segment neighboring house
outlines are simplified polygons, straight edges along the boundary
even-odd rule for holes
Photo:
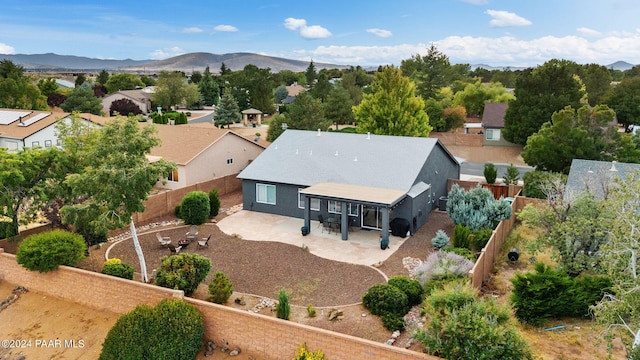
[[[75,84],[74,82],[63,79],[56,79],[55,81],[58,86],[64,89],[71,89],[75,88]]]
[[[134,103],[139,107],[143,114],[147,114],[154,111],[151,108],[151,91],[147,89],[139,89],[135,90],[130,90],[118,91],[108,95],[103,98],[102,101],[103,110],[105,114],[110,114],[110,108],[112,103],[117,100],[126,99],[130,100]]]
[[[565,199],[575,198],[578,194],[589,191],[598,199],[602,199],[606,197],[615,178],[619,178],[623,180],[635,171],[640,171],[640,164],[588,160],[574,159],[572,162],[565,189]]]
[[[161,141],[161,145],[152,149],[150,155],[150,160],[160,158],[177,163],[177,169],[156,186],[165,189],[173,190],[238,173],[254,160],[263,151],[264,147],[228,129],[220,129],[210,124],[200,123],[201,124],[178,125],[167,125],[155,124],[158,131],[157,136]]]
[[[304,225],[310,230],[310,220],[317,220],[320,214],[324,219],[335,217],[342,225],[342,238],[347,240],[349,226],[381,230],[382,237],[387,239],[391,220],[406,224],[412,235],[426,222],[431,210],[437,206],[436,200],[447,195],[447,178],[459,179],[460,165],[451,153],[435,138],[406,137],[295,130],[285,130],[260,156],[237,176],[243,181],[243,209],[306,219]]]
[[[516,144],[504,140],[502,134],[502,130],[504,127],[504,116],[508,107],[508,103],[486,103],[484,109],[482,119],[482,126],[484,133],[483,146],[516,146]]]

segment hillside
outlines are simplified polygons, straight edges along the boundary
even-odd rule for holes
[[[27,70],[100,70],[105,69],[112,70],[134,65],[147,63],[151,60],[133,60],[129,59],[121,60],[116,60],[100,59],[68,55],[60,55],[52,53],[44,54],[20,54],[10,55],[0,54],[0,59],[7,59]]]

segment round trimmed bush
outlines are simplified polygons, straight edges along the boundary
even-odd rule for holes
[[[405,324],[404,317],[396,314],[388,313],[384,313],[381,317],[382,322],[384,327],[389,330],[393,331],[398,330],[403,330],[405,326]]]
[[[233,292],[233,286],[228,277],[224,273],[220,271],[216,271],[213,280],[209,283],[208,287],[210,296],[207,300],[218,304],[224,304],[229,298]]]
[[[103,274],[114,276],[126,279],[132,280],[134,275],[134,269],[130,264],[122,263],[120,259],[116,258],[112,258],[104,262],[103,268],[101,272]]]
[[[206,222],[210,213],[210,201],[207,193],[200,191],[194,191],[186,194],[182,200],[180,206],[180,218],[184,220],[185,224],[190,225],[200,225]]]
[[[167,288],[183,290],[186,295],[191,295],[202,281],[206,278],[211,268],[211,262],[208,258],[195,254],[183,253],[176,255],[162,257],[161,266],[158,270],[156,276],[156,284]]]
[[[132,359],[195,359],[202,345],[204,330],[204,323],[202,315],[195,307],[181,300],[175,299],[164,299],[154,309],[146,305],[139,305],[132,311],[120,317],[105,338],[99,360]]]
[[[373,285],[363,296],[363,304],[373,315],[382,315],[388,313],[404,316],[409,310],[407,295],[402,291],[396,287],[386,283]]]
[[[408,302],[408,306],[412,306],[422,303],[422,298],[423,290],[421,284],[417,280],[413,280],[406,276],[393,276],[388,280],[388,284],[396,287],[402,291],[407,297]]]
[[[220,205],[221,205],[218,191],[214,187],[209,193],[210,211],[209,215],[210,217],[214,217],[218,215],[219,213]]]
[[[24,239],[20,244],[17,253],[17,262],[26,268],[33,271],[46,272],[57,269],[59,265],[76,266],[85,256],[86,244],[83,237],[78,234],[66,231],[58,230],[55,230],[32,235]]]

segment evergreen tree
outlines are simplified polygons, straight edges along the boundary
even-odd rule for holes
[[[213,77],[210,71],[208,66],[207,66],[201,79],[198,85],[199,90],[204,100],[204,104],[208,106],[217,105],[219,101],[220,95],[220,89],[216,81]]]
[[[326,101],[323,105],[325,119],[336,125],[336,131],[339,124],[349,124],[354,121],[353,110],[352,112],[353,103],[347,90],[341,86],[335,86],[328,94]]]
[[[313,86],[315,79],[316,81],[316,75],[317,77],[315,66],[313,62],[313,60],[311,60],[305,72],[306,79],[307,81],[307,85],[312,86]]]
[[[89,113],[97,115],[101,115],[103,110],[102,103],[100,99],[94,96],[94,90],[80,86],[73,89],[69,94],[66,100],[61,105],[62,110],[66,112],[72,112],[76,111],[82,113]]]
[[[96,83],[103,85],[105,85],[109,79],[110,75],[107,71],[103,69],[100,72],[96,78]]]
[[[218,127],[230,126],[230,124],[240,122],[242,115],[240,111],[237,103],[234,97],[229,91],[225,91],[222,97],[219,105],[216,110],[214,117],[214,124]]]

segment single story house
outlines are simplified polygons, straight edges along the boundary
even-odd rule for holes
[[[484,134],[483,145],[486,146],[516,146],[516,144],[506,141],[503,137],[501,132],[504,127],[504,117],[509,104],[506,103],[485,103],[482,119],[482,126]]]
[[[640,171],[640,164],[589,160],[577,159],[573,158],[565,189],[565,199],[575,198],[579,194],[585,192],[589,192],[593,194],[596,199],[602,199],[607,196],[610,188],[616,178],[624,179],[629,175],[636,171]]]
[[[117,100],[127,99],[130,100],[139,107],[143,114],[147,114],[154,111],[151,107],[151,98],[150,98],[152,91],[146,87],[145,89],[127,90],[118,91],[108,95],[102,98],[102,102],[103,110],[105,114],[110,114],[110,108],[113,102]]]
[[[403,223],[412,235],[425,223],[431,210],[437,207],[436,199],[447,194],[447,179],[459,179],[461,165],[437,138],[410,137],[295,130],[286,130],[254,161],[238,175],[242,181],[243,205],[244,210],[270,213],[304,219],[304,225],[311,231],[310,220],[319,220],[319,214],[325,219],[331,218],[340,223],[342,239],[348,239],[348,228],[354,226],[362,228],[380,230],[383,239],[388,239],[391,222]]]
[[[170,125],[155,124],[158,131],[157,136],[161,141],[161,145],[152,149],[149,156],[150,160],[160,158],[177,163],[177,169],[160,182],[155,187],[173,190],[222,177],[237,174],[259,156],[265,150],[263,146],[228,129],[220,129],[208,123],[199,123],[198,124]]]

